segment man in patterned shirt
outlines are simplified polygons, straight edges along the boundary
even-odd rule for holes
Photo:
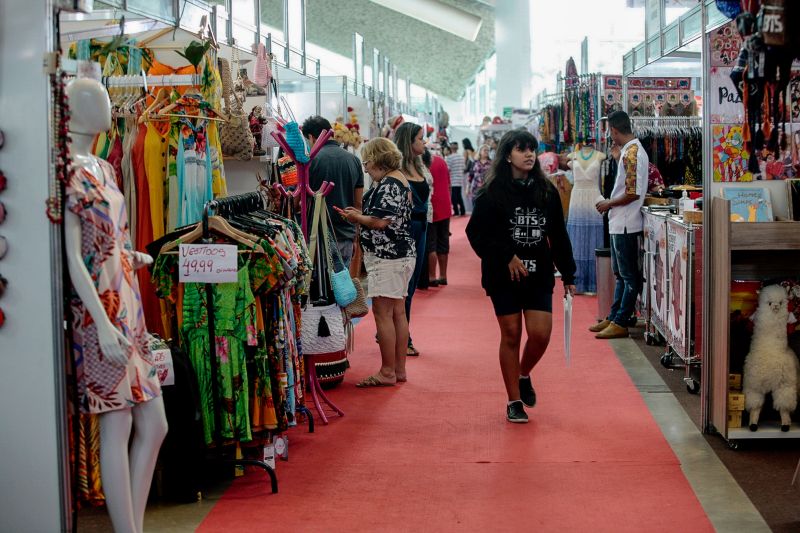
[[[628,328],[634,315],[636,301],[642,288],[642,274],[640,268],[640,254],[643,225],[641,210],[648,187],[649,159],[640,141],[633,135],[629,116],[625,112],[616,111],[607,118],[613,142],[620,147],[618,170],[610,200],[599,198],[595,208],[601,213],[608,213],[612,266],[616,279],[614,302],[607,319],[589,328],[598,338],[607,339],[628,337]]]
[[[450,154],[446,158],[446,162],[450,172],[451,190],[451,198],[454,216],[465,215],[466,213],[464,201],[462,194],[462,188],[464,183],[465,161],[465,155],[457,153],[459,146],[457,142],[450,142]]]

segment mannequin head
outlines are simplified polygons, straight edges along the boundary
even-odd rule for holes
[[[70,132],[93,135],[104,131],[108,131],[111,127],[111,107],[108,94],[104,86],[98,81],[91,79],[76,79],[69,83],[66,89],[66,93],[69,100],[71,113],[70,120]]]

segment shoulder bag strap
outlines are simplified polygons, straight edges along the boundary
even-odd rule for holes
[[[321,208],[320,210],[321,202],[321,194],[315,194],[314,207],[312,218],[312,226],[309,238],[309,253],[311,258],[312,266],[311,270],[314,270],[316,259],[316,248],[318,244],[318,236],[320,216]]]
[[[361,272],[362,255],[362,251],[360,245],[360,230],[357,224],[356,227],[354,242],[354,250],[350,265],[350,273],[351,277],[356,279],[360,278]]]
[[[324,243],[328,260],[328,269],[331,274],[337,271],[333,262],[334,254],[339,260],[339,264],[343,266],[344,264],[336,242],[335,235],[331,240],[330,233],[330,219],[328,211],[327,204],[323,203],[321,210],[321,220]],[[332,240],[334,241],[334,246],[330,245]]]

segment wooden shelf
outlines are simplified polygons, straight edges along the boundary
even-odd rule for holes
[[[710,203],[710,227],[705,238],[711,239],[712,252],[709,265],[708,310],[709,321],[708,342],[703,368],[704,405],[709,407],[703,418],[704,427],[712,426],[718,429],[723,437],[730,440],[743,439],[800,438],[800,426],[793,425],[791,431],[786,433],[781,432],[777,424],[766,422],[755,432],[750,432],[748,427],[727,429],[727,399],[730,364],[730,300],[731,280],[743,274],[745,279],[761,279],[784,276],[789,272],[796,272],[800,250],[800,222],[730,222],[730,201],[715,196]]]
[[[789,432],[781,432],[779,422],[776,421],[760,422],[758,431],[754,432],[750,431],[748,427],[736,428],[732,428],[727,431],[729,440],[762,439],[796,439],[800,438],[800,425],[793,423]]]
[[[800,222],[737,222],[730,224],[730,250],[800,250]]]

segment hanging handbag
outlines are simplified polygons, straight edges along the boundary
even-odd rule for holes
[[[263,43],[259,43],[257,49],[255,66],[254,71],[254,83],[258,86],[265,88],[269,85],[272,77],[272,73],[270,63],[270,58]]]
[[[319,355],[345,352],[346,344],[344,321],[344,316],[341,308],[336,304],[317,306],[310,304],[303,311],[301,323],[301,337],[303,353],[309,355]],[[315,196],[315,204],[309,248],[309,253],[312,260],[312,268],[321,266],[316,264],[316,249],[319,241],[318,237],[319,227],[322,220],[322,210],[326,209],[323,203],[321,193]]]
[[[360,318],[366,316],[369,310],[367,302],[366,294],[360,281],[362,266],[362,251],[360,245],[360,237],[358,228],[356,228],[356,234],[354,244],[355,247],[353,257],[351,261],[349,272],[357,294],[355,300],[345,308],[345,314],[348,318],[348,322],[355,318]]]
[[[332,288],[336,302],[340,307],[345,308],[353,302],[357,296],[356,288],[350,275],[349,269],[344,268],[343,260],[337,246],[331,246],[330,229],[330,221],[327,207],[324,203],[321,210],[321,226],[328,265],[328,270]],[[340,266],[342,264],[342,270],[335,272],[334,258],[338,258]],[[335,255],[333,251],[335,248]]]
[[[305,139],[302,134],[298,123],[287,102],[284,97],[280,97],[291,120],[284,125],[286,132],[285,138],[287,143],[292,150],[296,161],[300,163],[306,163],[310,161],[309,149]]]
[[[229,120],[220,127],[220,141],[222,149],[224,155],[235,157],[244,161],[252,159],[255,140],[249,126],[249,119],[244,111],[242,102],[234,92],[230,66],[227,60],[219,57],[218,62],[223,89],[224,113],[229,116]],[[234,47],[234,66],[239,70],[238,52]]]

